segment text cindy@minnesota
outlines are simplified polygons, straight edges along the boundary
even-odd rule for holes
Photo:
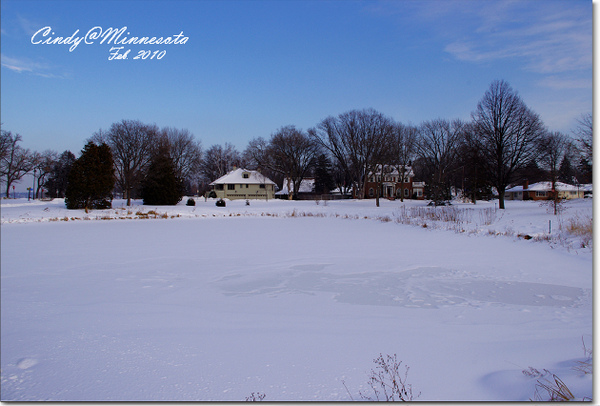
[[[31,38],[31,43],[35,45],[70,45],[69,52],[73,52],[82,42],[88,45],[97,43],[111,45],[117,45],[110,48],[108,60],[119,60],[129,59],[130,49],[125,49],[125,45],[183,45],[188,41],[189,37],[184,36],[183,31],[176,35],[164,37],[130,36],[126,26],[119,29],[115,28],[110,28],[104,29],[99,26],[92,27],[84,36],[78,36],[79,28],[71,35],[67,37],[56,36],[49,25],[37,31]],[[150,50],[139,50],[137,54],[131,59],[161,59],[166,54],[166,50],[157,50],[153,52]]]

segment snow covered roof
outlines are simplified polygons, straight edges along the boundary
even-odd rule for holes
[[[248,170],[239,168],[229,172],[225,175],[210,183],[210,185],[223,184],[270,184],[275,185],[275,183],[271,180],[257,171]]]
[[[506,192],[513,192],[534,191],[552,191],[552,183],[548,181],[543,182],[538,182],[531,185],[526,189],[524,189],[523,185],[516,186],[512,188],[506,190]],[[556,182],[556,189],[560,191],[571,191],[584,190],[583,188],[575,186],[560,182]]]
[[[312,193],[314,190],[314,186],[315,178],[307,178],[302,180],[300,184],[299,193]],[[283,183],[282,189],[275,194],[277,195],[285,195],[289,194],[288,187],[288,179],[286,178]],[[290,179],[290,185],[293,189],[294,185],[294,181]]]
[[[388,165],[384,165],[384,169],[385,175],[398,176],[399,176],[398,166]],[[407,177],[414,177],[414,172],[411,166],[405,166],[404,169],[404,175]],[[376,165],[376,174],[381,174],[381,165],[377,164],[379,165]],[[369,172],[368,176],[372,176],[372,172]]]

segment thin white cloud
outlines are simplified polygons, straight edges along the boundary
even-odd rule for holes
[[[28,36],[32,35],[42,27],[45,26],[41,24],[30,20],[30,19],[26,18],[19,14],[17,16],[17,20],[20,27]]]
[[[24,73],[24,72],[43,77],[50,78],[60,78],[62,77],[49,72],[50,68],[47,64],[39,62],[32,61],[28,59],[24,58],[19,58],[11,57],[1,54],[0,57],[0,62],[1,66],[8,69],[18,73]]]
[[[430,0],[406,1],[383,1],[375,3],[368,10],[382,16],[386,14],[400,20],[400,24],[428,31],[432,36],[445,43],[443,50],[457,60],[474,63],[494,63],[511,60],[525,71],[544,75],[571,74],[576,73],[588,75],[591,71],[593,63],[592,52],[592,4],[583,1],[500,0]]]
[[[478,4],[497,6],[488,8],[481,7],[472,11],[481,16],[481,23],[469,34],[462,31],[462,38],[454,39],[445,47],[445,51],[460,60],[472,62],[489,62],[509,58],[521,58],[524,69],[535,73],[550,74],[572,71],[592,70],[592,18],[591,7],[589,7],[589,16],[585,14],[585,8],[583,3],[572,4],[567,2],[553,3],[545,7],[546,2],[541,3],[525,2],[482,2]],[[504,6],[501,12],[497,5]]]

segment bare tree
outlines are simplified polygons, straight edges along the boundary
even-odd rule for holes
[[[462,169],[461,184],[463,192],[463,196],[469,195],[473,204],[476,204],[478,198],[488,198],[492,195],[490,183],[482,169],[485,165],[479,146],[480,145],[473,123],[470,122],[465,125],[462,140],[459,147],[458,169]]]
[[[427,121],[421,124],[419,131],[418,154],[427,169],[427,185],[429,192],[429,197],[436,205],[441,204],[451,199],[450,190],[449,177],[451,170],[455,169],[458,156],[458,149],[462,134],[465,124],[459,120],[450,121],[443,119],[439,119],[431,121]]]
[[[272,135],[265,152],[267,157],[263,158],[263,165],[267,165],[268,169],[282,174],[287,180],[289,193],[288,197],[290,200],[297,197],[301,182],[314,165],[318,148],[317,144],[304,132],[295,128],[294,126],[284,126]]]
[[[179,176],[183,179],[187,179],[193,176],[199,172],[202,156],[202,149],[200,141],[196,141],[193,134],[186,129],[179,129],[172,127],[166,127],[161,130],[161,136],[167,140],[172,161]]]
[[[328,117],[308,132],[318,144],[326,149],[333,155],[355,184],[356,195],[361,199],[365,197],[365,190],[368,174],[377,172],[378,166],[385,161],[383,156],[388,150],[393,120],[372,109],[354,110],[341,114],[337,117]]]
[[[268,151],[269,147],[268,141],[262,137],[258,137],[253,139],[249,141],[248,145],[244,151],[244,156],[246,160],[252,169],[257,169],[262,170],[267,169],[273,166],[273,163],[271,162],[272,158]]]
[[[58,152],[51,150],[47,150],[42,153],[34,153],[33,158],[33,163],[35,188],[34,195],[36,199],[40,197],[40,190],[45,184],[53,170],[54,166],[58,159]]]
[[[4,130],[0,130],[0,160],[4,160],[8,155],[12,144],[12,135],[11,133]]]
[[[99,131],[92,136],[91,141],[99,144],[106,143],[111,149],[114,161],[117,181],[127,199],[127,205],[130,206],[133,192],[139,190],[146,169],[150,161],[158,136],[158,129],[156,125],[151,125],[145,124],[137,120],[122,120],[121,122],[113,123],[108,131]]]
[[[507,187],[514,179],[515,173],[537,157],[538,153],[537,144],[545,129],[539,116],[529,109],[515,91],[504,81],[494,81],[479,103],[476,110],[472,115],[480,150],[484,159],[486,173],[497,189],[499,196],[499,209],[505,209],[505,191]]]
[[[545,135],[540,140],[541,161],[546,167],[550,176],[552,187],[552,194],[554,213],[556,216],[558,209],[558,191],[556,184],[558,180],[560,164],[569,152],[570,152],[572,143],[565,135],[559,132],[553,132]]]
[[[213,181],[226,174],[235,166],[242,167],[244,162],[241,155],[233,145],[226,142],[224,146],[216,144],[210,147],[204,154],[204,158],[201,164],[200,170],[202,175],[207,179],[205,180]]]
[[[22,141],[21,135],[17,134],[13,135],[10,131],[1,130],[0,141],[0,176],[6,185],[6,198],[9,198],[10,187],[14,182],[19,180],[27,173],[33,169],[33,163],[32,154],[29,149],[23,149],[18,143]]]
[[[389,146],[391,156],[391,160],[399,174],[400,184],[400,196],[402,202],[404,198],[404,194],[405,178],[413,160],[415,159],[417,150],[418,130],[416,127],[399,123],[395,123],[391,136],[391,142]]]
[[[573,132],[578,137],[577,140],[579,143],[581,152],[590,165],[592,165],[593,159],[593,118],[591,112],[586,114],[582,115],[580,119],[578,120],[578,124],[576,128]]]

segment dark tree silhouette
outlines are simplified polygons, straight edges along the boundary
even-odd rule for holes
[[[44,185],[48,191],[49,197],[53,198],[60,197],[64,198],[67,186],[68,176],[73,164],[76,160],[75,156],[72,152],[67,150],[62,153],[54,164],[47,180]]]
[[[184,184],[170,155],[169,145],[163,143],[158,148],[151,161],[145,177],[142,183],[142,187],[141,192],[144,205],[175,205],[182,199],[184,192]]]
[[[112,153],[109,146],[105,144],[98,146],[94,143],[90,141],[84,148],[80,157],[73,164],[69,173],[67,187],[65,195],[65,202],[68,209],[103,209],[111,207],[112,196],[112,192],[115,182]]]

